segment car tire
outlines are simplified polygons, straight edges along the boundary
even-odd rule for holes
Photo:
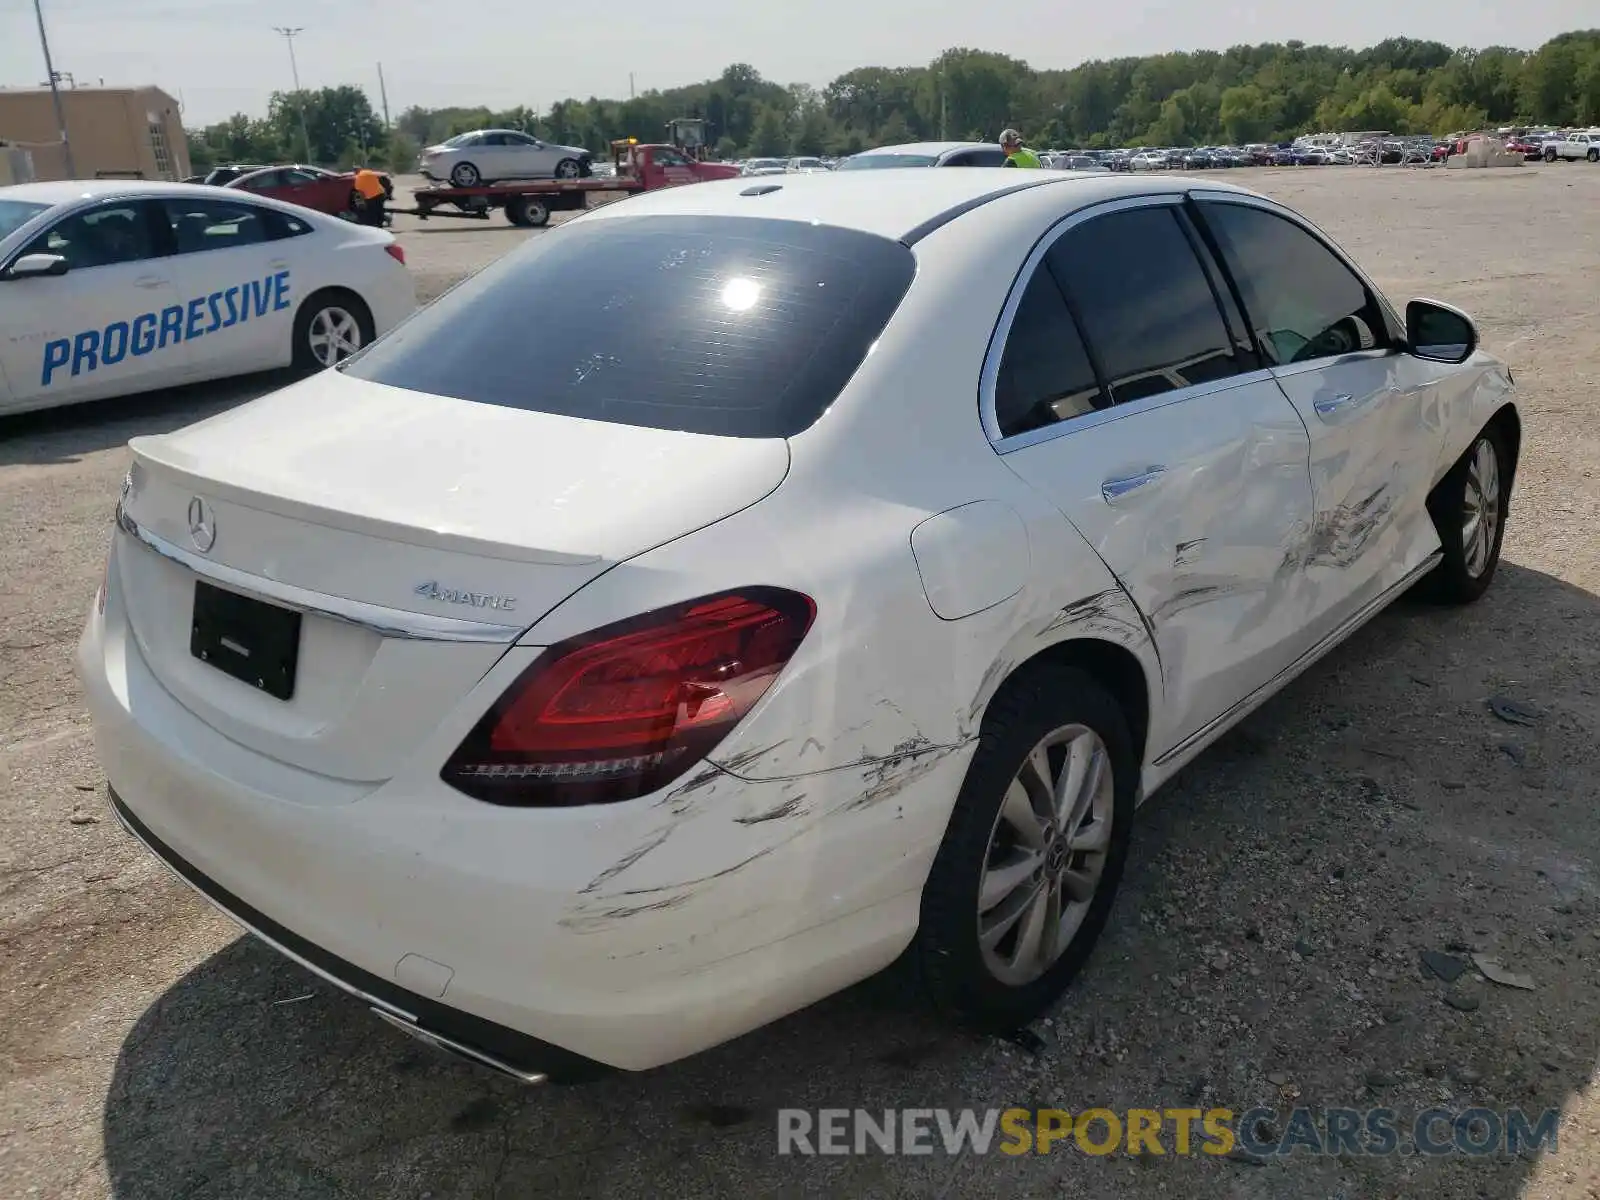
[[[1013,677],[989,706],[973,758],[923,892],[919,930],[909,954],[927,1000],[945,1017],[986,1031],[1004,1033],[1023,1027],[1053,1004],[1084,965],[1107,920],[1127,857],[1139,766],[1125,715],[1110,694],[1082,670],[1033,666]],[[1042,814],[1049,800],[1031,764],[1043,756],[1054,795],[1073,761],[1102,769],[1096,784],[1072,789],[1074,804],[1061,804],[1055,824],[1047,825]],[[1031,933],[1047,939],[1038,953],[1027,955],[1024,940]],[[1093,878],[1092,888],[1072,900],[1069,883]],[[1021,833],[1017,818],[1035,821],[1032,844]],[[1068,810],[1087,812],[1088,820],[1077,825]],[[1039,865],[1013,882],[1033,857]],[[1061,929],[1063,915],[1073,923],[1070,931]],[[1088,852],[1072,849],[1077,844],[1099,848]]]
[[[507,218],[513,225],[529,228],[539,228],[548,225],[551,215],[549,207],[544,201],[534,196],[515,196],[508,201],[506,207]]]
[[[1438,603],[1458,605],[1473,602],[1483,595],[1493,581],[1500,557],[1509,506],[1514,467],[1502,432],[1492,424],[1479,432],[1467,450],[1430,494],[1427,505],[1443,548],[1443,556],[1437,567],[1424,579],[1424,596]],[[1485,534],[1484,521],[1493,522]]]
[[[297,312],[293,332],[293,363],[296,370],[317,371],[336,366],[375,339],[375,325],[369,308],[357,295],[343,289],[326,289],[309,296]]]
[[[1557,151],[1553,148],[1547,148],[1544,152],[1544,161],[1548,163],[1552,163],[1556,161],[1557,157]]]
[[[460,188],[467,188],[479,186],[482,182],[481,174],[474,164],[467,162],[459,162],[452,167],[450,173],[450,181],[453,186]]]
[[[557,163],[554,170],[554,177],[558,179],[577,179],[583,176],[582,165],[578,159],[572,158],[564,158]]]
[[[1594,163],[1600,160],[1600,150],[1592,146],[1588,151],[1586,157],[1590,163]]]

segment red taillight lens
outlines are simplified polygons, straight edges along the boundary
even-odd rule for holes
[[[520,805],[569,805],[620,801],[644,795],[667,785],[705,757],[758,701],[795,652],[814,620],[815,607],[809,596],[781,589],[757,587],[701,598],[625,621],[551,647],[521,676],[464,741],[442,771],[442,779],[465,793],[489,802]]]
[[[398,262],[404,265],[406,261],[405,253],[403,247],[397,243],[390,243],[385,248],[386,252]]]

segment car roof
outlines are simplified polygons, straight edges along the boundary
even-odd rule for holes
[[[986,202],[1014,190],[1044,186],[1072,189],[1070,199],[1083,206],[1131,195],[1182,193],[1195,186],[1195,181],[1160,175],[1138,174],[1017,171],[998,167],[925,171],[835,172],[758,180],[747,177],[702,182],[692,187],[666,188],[636,195],[623,204],[598,206],[580,219],[587,221],[655,215],[762,217],[825,224],[902,240],[921,228],[965,211],[986,208]],[[1248,190],[1207,178],[1203,187],[1252,195]]]
[[[224,186],[143,180],[93,180],[79,181],[40,182],[0,187],[0,199],[10,199],[59,207],[119,196],[144,199],[174,198],[185,199],[209,196],[235,204],[241,202],[241,191]],[[257,193],[250,193],[244,198],[251,204],[273,209],[321,227],[330,221],[336,221],[352,233],[359,229],[374,233],[379,231],[370,227],[354,226],[337,218]]]
[[[0,187],[0,198],[53,205],[120,195],[189,195],[198,185],[145,180],[107,180],[92,180],[37,182]]]
[[[939,156],[953,151],[990,146],[996,143],[965,141],[947,141],[945,142],[932,142],[910,143],[876,148],[862,152],[857,157],[880,154],[915,155]]]

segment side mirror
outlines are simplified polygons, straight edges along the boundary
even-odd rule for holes
[[[1478,344],[1478,335],[1474,323],[1465,312],[1441,302],[1424,299],[1413,299],[1406,307],[1406,325],[1407,347],[1410,353],[1422,359],[1454,364],[1462,363],[1473,354]]]
[[[3,279],[16,280],[34,277],[63,275],[69,270],[69,260],[63,255],[44,253],[35,253],[21,256],[4,272]]]

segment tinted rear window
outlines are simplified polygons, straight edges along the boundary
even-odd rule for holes
[[[834,401],[888,321],[915,274],[913,255],[899,242],[850,229],[757,218],[654,216],[584,221],[544,234],[440,298],[343,368],[354,377],[416,391],[534,411],[687,432],[757,438],[788,437],[807,428]]]

